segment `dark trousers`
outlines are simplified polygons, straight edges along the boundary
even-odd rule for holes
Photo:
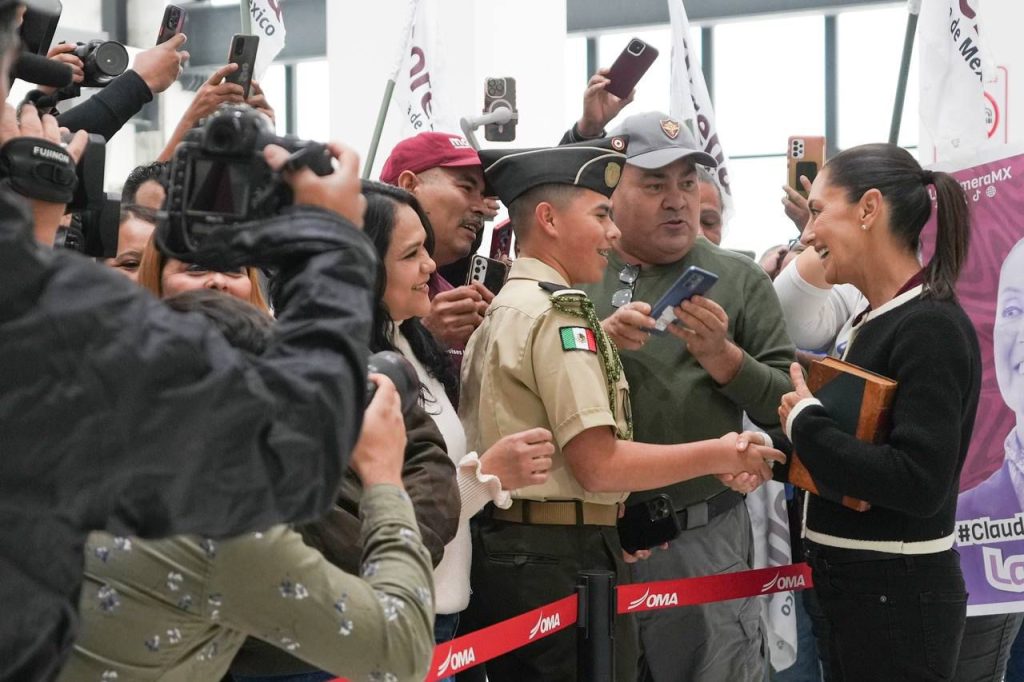
[[[827,626],[825,649],[833,682],[859,682],[864,680],[907,681],[952,680],[956,668],[966,616],[966,593],[957,553],[953,550],[927,555],[895,555],[827,547],[807,543],[807,557],[812,569],[815,592]]]
[[[1024,677],[1013,675],[1007,665],[1011,655],[1011,647],[1020,629],[1024,614],[1018,613],[973,616],[967,618],[956,671],[954,678],[955,682],[1002,682],[1005,673],[1005,682],[1023,682]]]
[[[479,516],[472,523],[473,552],[471,579],[472,595],[469,607],[463,614],[464,632],[469,632],[509,618],[573,594],[578,571],[599,569],[616,572],[619,585],[629,580],[615,527],[532,525],[505,522]],[[547,682],[577,682],[576,627],[570,627],[487,663],[486,670],[488,682],[522,682],[528,680],[543,680]],[[632,616],[617,616],[615,626],[616,682],[633,682],[636,677],[637,640]]]

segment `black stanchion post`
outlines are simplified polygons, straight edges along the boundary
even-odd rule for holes
[[[589,682],[614,682],[614,632],[616,575],[609,571],[580,571],[577,580],[577,594],[579,599],[577,629],[578,680]]]

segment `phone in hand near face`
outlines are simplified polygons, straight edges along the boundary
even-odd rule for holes
[[[177,34],[182,32],[187,18],[187,12],[183,9],[174,5],[168,5],[165,9],[156,44],[162,44]]]
[[[503,286],[508,275],[509,267],[505,262],[474,254],[471,260],[466,283],[479,282],[492,293],[497,294]]]
[[[637,38],[632,38],[610,68],[607,76],[610,81],[605,88],[606,91],[620,98],[626,98],[649,68],[658,55],[658,49]]]
[[[487,78],[485,82],[485,97],[483,113],[490,113],[501,107],[506,107],[510,109],[513,115],[513,119],[504,124],[494,123],[485,125],[485,139],[489,141],[511,141],[515,140],[517,117],[518,113],[516,107],[516,83],[515,78],[509,77]]]
[[[661,493],[647,500],[626,505],[623,516],[617,520],[617,529],[622,547],[631,554],[642,549],[648,549],[673,540],[680,535],[682,529],[671,500],[667,494]]]
[[[236,34],[232,38],[227,62],[239,64],[239,68],[224,78],[226,82],[235,83],[242,86],[244,98],[248,99],[254,71],[259,42],[259,37],[255,35]]]
[[[656,321],[655,328],[646,331],[657,334],[664,334],[668,326],[676,321],[674,308],[683,302],[697,295],[703,295],[718,281],[718,276],[711,272],[695,266],[690,266],[652,307],[651,317]]]
[[[787,154],[788,176],[788,185],[794,189],[806,199],[808,193],[798,179],[801,175],[805,176],[812,182],[824,164],[825,158],[825,138],[821,136],[791,136],[788,141]]]

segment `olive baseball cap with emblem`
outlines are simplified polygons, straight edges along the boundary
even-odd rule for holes
[[[682,158],[687,158],[698,164],[710,167],[718,167],[718,161],[711,155],[703,151],[685,122],[656,111],[629,116],[612,134],[629,136],[629,148],[626,161],[631,165],[646,169],[654,169],[664,167]]]
[[[548,148],[479,150],[479,154],[488,187],[507,207],[517,198],[534,187],[546,184],[564,184],[589,189],[610,197],[618,183],[626,157],[626,150],[630,143],[626,136],[619,135],[606,138]]]
[[[62,6],[59,0],[0,0],[0,9],[15,5],[23,5],[31,9],[48,14],[57,15],[61,13]]]

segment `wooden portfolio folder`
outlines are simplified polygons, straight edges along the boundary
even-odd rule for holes
[[[844,361],[833,358],[825,358],[812,364],[807,381],[808,389],[823,405],[832,418],[842,430],[863,441],[874,443],[881,443],[888,434],[890,410],[897,386],[897,382]],[[796,486],[857,511],[867,511],[871,503],[838,493],[815,481],[794,450],[789,469],[789,481]]]

